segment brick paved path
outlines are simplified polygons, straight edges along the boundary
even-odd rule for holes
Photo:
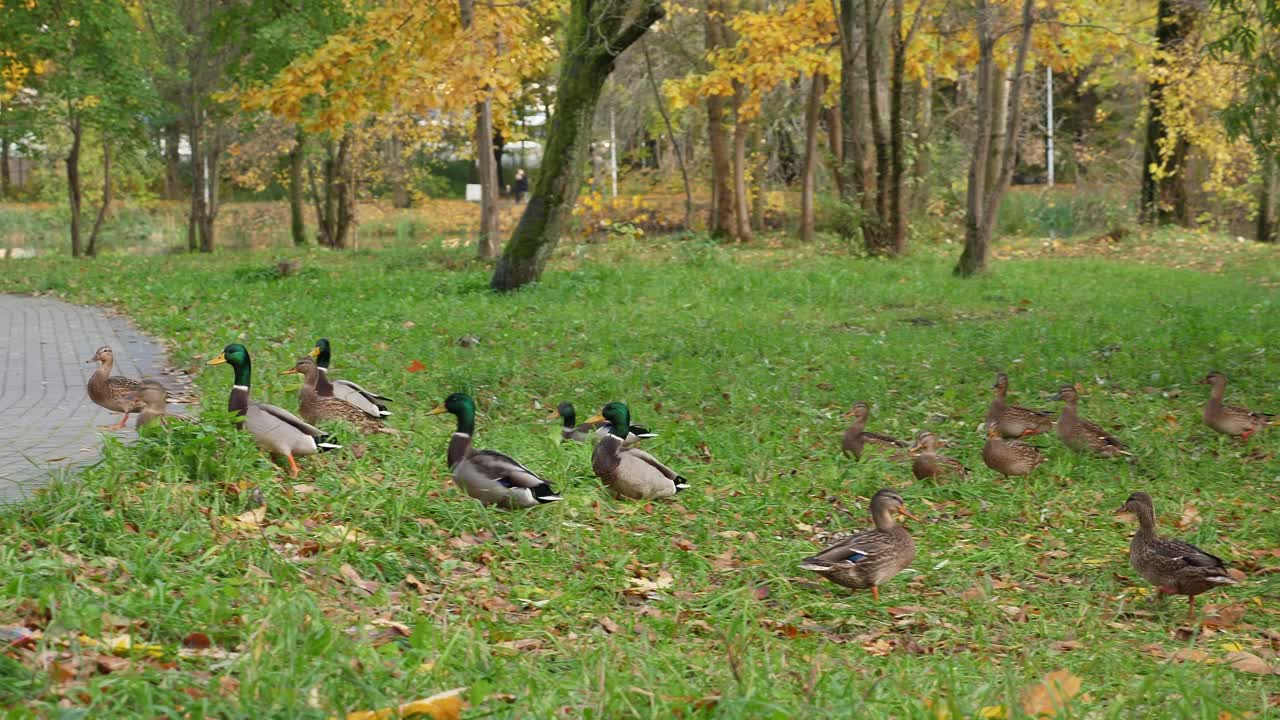
[[[51,477],[70,473],[76,467],[96,461],[102,444],[100,425],[117,423],[121,417],[92,403],[84,386],[97,365],[84,363],[100,345],[109,345],[114,349],[115,373],[137,378],[153,377],[173,387],[166,375],[167,363],[164,348],[135,329],[127,320],[96,308],[73,305],[55,299],[0,294],[0,503],[17,501],[48,482]],[[115,432],[122,440],[134,439],[132,416],[129,429]]]

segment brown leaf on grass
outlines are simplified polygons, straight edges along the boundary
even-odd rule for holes
[[[371,621],[373,626],[388,628],[394,631],[394,633],[407,638],[412,636],[412,629],[408,626],[402,623],[393,620],[382,618],[376,618]]]
[[[220,518],[221,522],[229,528],[244,531],[252,531],[259,530],[262,526],[266,516],[267,508],[264,504],[235,516],[224,516]]]
[[[493,647],[515,652],[522,653],[536,651],[542,649],[542,641],[535,638],[523,638],[494,643]]]
[[[622,628],[614,621],[606,616],[600,618],[598,622],[603,629],[609,634],[614,635],[622,633]]]
[[[686,552],[696,550],[697,545],[685,538],[676,538],[672,543],[675,548]]]
[[[886,612],[894,618],[899,618],[918,613],[926,612],[928,609],[920,606],[900,606],[896,607],[890,607],[886,609]]]
[[[421,361],[414,359],[406,368],[407,372],[414,373],[420,372],[426,369],[426,367]]]
[[[734,548],[729,548],[719,555],[713,557],[711,561],[713,569],[723,572],[738,569],[740,565],[735,556]]]
[[[456,688],[427,698],[407,703],[395,708],[388,708],[370,711],[360,711],[349,713],[345,720],[390,720],[404,718],[430,718],[430,720],[460,720],[465,704],[461,695],[465,688]]]
[[[1051,650],[1058,652],[1067,652],[1084,648],[1085,647],[1082,642],[1074,640],[1054,641],[1050,646]]]
[[[220,693],[224,696],[229,697],[238,694],[240,687],[240,682],[237,678],[227,675],[219,677],[218,683]]]
[[[192,632],[182,639],[182,643],[183,647],[194,649],[206,649],[210,647],[212,643],[208,635],[202,632]]]
[[[1265,675],[1274,674],[1280,674],[1280,668],[1273,667],[1260,657],[1246,651],[1236,651],[1227,654],[1224,659],[1232,668],[1242,672]]]
[[[1212,660],[1211,656],[1207,652],[1193,648],[1181,648],[1167,656],[1169,660],[1177,662],[1185,662],[1206,663]]]
[[[985,595],[985,589],[980,586],[975,584],[961,592],[962,599],[970,601],[974,601],[982,599]]]
[[[94,653],[93,658],[98,671],[104,674],[109,674],[126,670],[130,667],[131,663],[130,659],[112,656],[99,653]]]
[[[404,580],[405,584],[421,595],[430,592],[430,587],[417,578],[412,574],[407,574]]]
[[[674,584],[674,579],[670,572],[660,569],[656,578],[636,577],[627,579],[631,587],[623,589],[625,594],[640,596],[649,596],[659,590],[669,588]]]
[[[1217,607],[1211,606],[1206,609],[1206,615],[1202,624],[1206,627],[1220,628],[1231,627],[1239,623],[1246,611],[1244,604],[1232,604]]]
[[[77,670],[73,661],[55,661],[49,664],[48,670],[50,675],[54,682],[61,684],[65,684],[74,681],[77,675]]]
[[[1045,674],[1040,682],[1026,689],[1022,695],[1021,702],[1024,712],[1033,717],[1054,717],[1069,704],[1081,689],[1082,679],[1064,668]]]
[[[300,495],[312,494],[318,492],[318,490],[316,486],[309,484],[296,484],[292,486],[293,492]]]
[[[349,584],[366,592],[371,595],[377,590],[378,586],[377,582],[366,580],[361,577],[356,569],[349,564],[343,563],[340,568],[340,572],[343,579]]]
[[[1193,525],[1199,524],[1201,520],[1201,516],[1199,510],[1194,504],[1188,503],[1184,508],[1181,517],[1175,522],[1175,526],[1180,529],[1185,529]]]
[[[1246,573],[1238,568],[1228,568],[1227,575],[1238,582],[1245,580],[1247,577]]]

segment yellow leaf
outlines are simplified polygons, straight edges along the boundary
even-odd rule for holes
[[[397,708],[388,708],[370,711],[360,711],[349,713],[345,720],[390,720],[398,718],[430,718],[430,720],[460,720],[462,711],[465,706],[460,694],[467,688],[456,688],[430,697],[401,705]]]
[[[998,705],[994,706],[985,706],[980,709],[979,713],[979,717],[985,720],[1004,720],[1006,717],[1006,712],[1003,705]]]
[[[1024,711],[1032,717],[1055,717],[1080,691],[1082,680],[1064,668],[1046,674],[1041,681],[1025,690],[1021,700]]]

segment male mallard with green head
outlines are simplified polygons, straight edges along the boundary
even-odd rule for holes
[[[319,374],[314,386],[320,397],[336,397],[351,404],[371,417],[379,418],[391,415],[383,403],[392,402],[389,398],[375,394],[348,380],[331,381],[327,375],[331,357],[331,346],[328,338],[320,338],[309,355],[315,359]]]
[[[309,355],[298,358],[294,367],[284,371],[280,374],[300,374],[304,380],[299,392],[299,415],[310,424],[336,420],[350,423],[365,433],[385,432],[391,434],[399,434],[394,430],[384,427],[381,415],[371,415],[359,407],[341,398],[334,396],[322,396],[318,390],[318,384],[323,375],[314,359]]]
[[[629,408],[624,403],[615,401],[605,405],[600,414],[588,420],[588,424],[607,420],[610,427],[609,432],[596,446],[592,454],[592,470],[614,494],[620,497],[639,500],[670,497],[688,487],[687,480],[648,453],[633,447],[625,447],[628,431],[631,426]]]
[[[900,494],[890,488],[883,488],[874,495],[870,503],[870,512],[875,528],[846,537],[815,555],[801,561],[800,567],[820,574],[833,583],[852,589],[871,588],[874,599],[879,600],[878,586],[890,579],[909,566],[916,554],[916,546],[909,532],[895,521],[894,514],[900,513],[913,519],[918,519],[908,511]]]
[[[447,448],[447,462],[455,482],[467,494],[485,504],[514,509],[529,508],[561,500],[548,482],[509,456],[492,450],[476,450],[473,446],[476,410],[474,400],[466,393],[453,393],[440,405],[428,412],[429,416],[449,413],[455,416],[457,424]]]
[[[610,433],[611,425],[605,420],[576,424],[576,412],[572,403],[566,402],[561,402],[553,413],[545,419],[554,420],[558,419],[562,421],[561,436],[563,440],[582,442],[592,439],[597,442]],[[657,438],[657,434],[641,426],[631,425],[623,447],[630,447],[642,439]]]
[[[249,353],[243,345],[234,343],[226,346],[221,354],[208,362],[209,365],[230,364],[234,371],[234,381],[228,403],[228,410],[243,417],[241,425],[255,440],[260,447],[268,452],[284,456],[288,460],[291,476],[296,478],[299,470],[294,456],[305,456],[342,447],[328,441],[328,435],[282,408],[269,404],[250,401],[251,363]]]

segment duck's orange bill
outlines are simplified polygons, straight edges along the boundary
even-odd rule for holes
[[[549,421],[558,419],[560,416],[558,410],[553,410],[550,414],[543,419]]]
[[[586,420],[586,424],[591,424],[599,422],[607,422],[606,418],[601,414],[597,414]]]
[[[299,371],[295,368],[291,368],[279,373],[282,375],[299,374]]]
[[[217,357],[207,362],[208,365],[212,365],[223,364],[227,362],[224,353],[220,353]]]
[[[916,521],[920,521],[920,518],[909,511],[905,506],[900,506],[900,513],[905,516]]]
[[[440,404],[427,413],[429,415],[437,415],[446,413],[448,411],[444,404]]]

